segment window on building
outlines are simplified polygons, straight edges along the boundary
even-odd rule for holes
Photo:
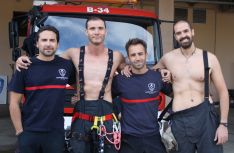
[[[197,8],[193,9],[193,23],[206,23],[206,9],[200,9]]]
[[[188,20],[188,9],[182,8],[175,8],[175,13],[174,14],[175,16],[174,17],[175,21],[182,20]]]

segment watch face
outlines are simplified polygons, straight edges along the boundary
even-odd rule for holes
[[[0,95],[2,91],[4,86],[4,80],[0,78]]]

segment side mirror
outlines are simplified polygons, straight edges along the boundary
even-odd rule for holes
[[[18,23],[16,21],[13,21],[9,22],[9,28],[8,26],[9,30],[8,28],[9,32],[9,40],[10,48],[14,48],[13,49],[19,46],[19,36],[18,27]]]

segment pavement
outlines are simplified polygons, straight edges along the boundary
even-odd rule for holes
[[[0,114],[0,153],[14,153],[14,151],[16,147],[16,143],[17,139],[15,135],[15,132],[10,119],[9,115],[10,114],[2,116]],[[230,108],[229,119],[229,140],[224,146],[224,153],[233,153],[234,147],[234,108]]]
[[[9,117],[1,117],[0,120],[0,153],[14,153],[14,151],[16,147],[16,141],[17,139],[15,135],[15,132],[10,119]]]

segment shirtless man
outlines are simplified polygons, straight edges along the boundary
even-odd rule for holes
[[[196,150],[199,153],[223,153],[222,146],[228,139],[228,131],[227,126],[229,106],[228,92],[225,83],[221,70],[220,64],[215,55],[208,52],[208,61],[210,81],[214,83],[220,98],[220,120],[217,116],[210,96],[206,100],[204,90],[204,75],[203,54],[203,50],[196,47],[193,41],[194,31],[189,22],[181,20],[175,23],[174,28],[174,37],[181,47],[171,51],[164,55],[157,65],[153,68],[165,68],[171,71],[174,96],[173,105],[173,111],[175,112],[172,119],[172,129],[179,146],[179,153],[195,153]]]
[[[77,82],[79,83],[79,87],[77,88],[77,92],[80,96],[80,100],[75,107],[75,113],[73,117],[72,130],[72,134],[71,143],[74,153],[86,153],[97,152],[105,150],[105,153],[114,152],[118,151],[112,146],[114,145],[106,144],[101,149],[99,144],[99,140],[95,140],[98,134],[93,132],[98,125],[93,125],[96,121],[96,117],[105,116],[101,118],[105,125],[108,132],[112,132],[113,112],[112,108],[111,83],[115,72],[124,62],[124,58],[120,52],[116,51],[112,51],[104,46],[104,40],[107,32],[106,27],[105,21],[100,18],[96,17],[90,17],[86,22],[86,33],[90,43],[86,46],[79,48],[71,48],[62,54],[61,53],[61,57],[72,60],[72,61],[76,68],[77,74]],[[22,57],[16,61],[21,68],[26,68],[30,62],[28,58]],[[27,63],[23,63],[22,61],[27,61]],[[93,130],[91,130],[91,126]]]

